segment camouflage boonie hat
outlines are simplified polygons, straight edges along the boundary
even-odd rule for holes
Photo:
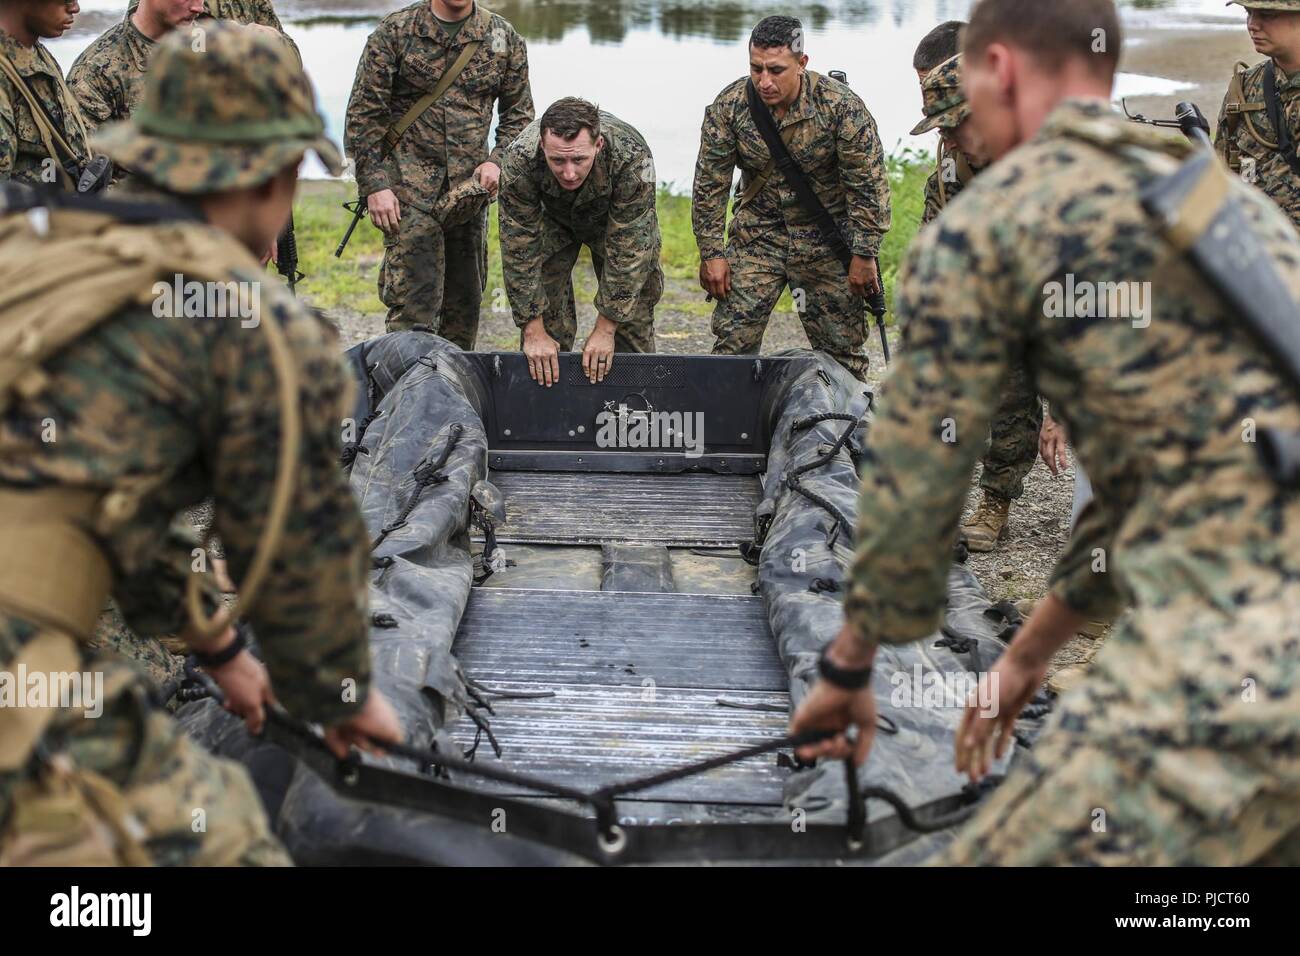
[[[933,68],[922,83],[924,119],[911,131],[912,135],[920,135],[938,128],[951,129],[956,128],[970,116],[970,110],[961,87],[961,53]]]
[[[487,206],[490,195],[489,190],[475,176],[471,175],[454,186],[436,203],[433,211],[436,218],[446,227],[461,225],[471,221]]]
[[[204,24],[196,37],[191,30],[176,30],[159,43],[146,76],[142,101],[128,120],[103,126],[92,138],[93,148],[109,155],[116,162],[168,190],[182,194],[200,194],[261,184],[312,149],[333,176],[342,173],[340,151],[325,135],[324,122],[317,111],[312,87],[290,45],[263,32],[223,20]]]
[[[1300,12],[1300,0],[1228,0],[1227,5],[1239,5],[1249,9],[1257,9]]]

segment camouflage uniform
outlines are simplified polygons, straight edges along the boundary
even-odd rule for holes
[[[98,37],[78,56],[68,74],[68,82],[81,108],[84,119],[91,130],[106,122],[126,119],[140,101],[146,69],[156,43],[140,31],[130,18],[138,6],[138,0],[132,1],[123,20],[111,27]],[[260,24],[284,32],[270,0],[205,0],[206,16],[246,24]]]
[[[540,150],[540,119],[529,126],[505,153],[500,195],[500,234],[504,279],[516,323],[522,329],[529,321],[542,316],[546,330],[566,352],[572,348],[576,333],[576,312],[571,274],[583,244],[589,247],[600,286],[594,303],[598,314],[616,323],[615,346],[618,352],[654,352],[653,311],[663,292],[663,275],[659,263],[661,243],[656,208],[657,184],[651,151],[637,130],[607,112],[599,114],[604,146],[593,162],[589,177],[577,191],[566,191],[557,181]]]
[[[999,406],[991,424],[989,445],[982,462],[981,489],[998,500],[989,503],[1004,517],[1005,503],[1022,497],[1024,479],[1033,468],[1038,452],[1039,435],[1043,424],[1043,408],[1024,363],[1017,362],[1012,364]],[[960,84],[961,55],[957,55],[936,67],[922,84],[924,118],[911,132],[919,136],[939,128],[954,129],[969,118],[970,110]],[[955,182],[948,182],[949,173],[942,146],[938,166],[927,182],[925,210],[921,224],[928,224],[984,168],[974,166],[963,152],[954,151],[951,155],[957,175]],[[1005,524],[984,525],[992,517],[982,510],[976,513],[966,531],[973,550],[989,550],[995,543]]]
[[[1066,693],[1026,766],[1015,768],[945,855],[946,862],[1040,864],[1072,862],[1234,864],[1258,860],[1300,826],[1300,692],[1294,660],[1300,627],[1300,498],[1274,485],[1245,436],[1243,418],[1263,427],[1300,429],[1300,407],[1264,352],[1192,264],[1153,230],[1136,193],[1155,178],[1175,170],[1191,148],[1184,140],[1127,122],[1099,100],[1067,100],[1055,109],[1036,136],[981,175],[910,251],[897,292],[905,345],[882,395],[868,443],[846,617],[869,644],[921,641],[939,627],[953,540],[969,477],[1014,357],[1025,355],[1038,387],[1063,419],[1096,490],[1052,576],[1051,590],[1070,607],[1094,619],[1110,619],[1127,603],[1134,608],[1098,654],[1086,682]],[[1048,298],[1070,274],[1080,281],[1150,281],[1155,307],[1145,328],[1124,317],[1049,318]],[[1293,296],[1300,299],[1300,238],[1277,209],[1246,187],[1231,182],[1229,191],[1261,234]]]
[[[1276,132],[1267,115],[1263,87],[1266,60],[1251,67],[1238,63],[1236,79],[1225,98],[1218,120],[1215,145],[1220,156],[1247,181],[1257,186],[1300,226],[1300,175],[1293,171],[1278,149]],[[1300,150],[1300,73],[1288,77],[1276,67],[1279,105],[1296,148]],[[1241,86],[1241,104],[1249,108],[1235,115],[1229,113],[1229,105],[1237,101],[1234,91],[1237,81]]]
[[[81,165],[88,158],[86,136],[76,102],[64,84],[61,70],[54,58],[39,40],[29,49],[0,29],[0,55],[6,56],[26,82],[55,128],[75,153],[75,157],[65,156],[55,143],[57,162],[64,167]],[[42,184],[71,183],[46,161],[50,158],[27,100],[4,73],[0,71],[0,181],[11,179],[36,185]]]
[[[210,27],[204,54],[194,53],[182,34],[162,40],[140,104],[130,121],[101,127],[94,144],[141,174],[117,197],[176,204],[194,218],[115,227],[120,235],[93,245],[80,222],[53,211],[47,239],[32,231],[24,214],[0,219],[0,286],[11,290],[19,273],[29,291],[10,306],[30,313],[42,270],[71,234],[98,262],[127,248],[117,267],[102,269],[66,297],[65,309],[100,310],[107,317],[42,363],[40,388],[15,389],[0,421],[0,509],[23,530],[12,501],[31,494],[100,493],[95,551],[111,570],[110,591],[133,629],[147,636],[178,632],[183,625],[182,594],[191,575],[191,531],[174,516],[212,494],[216,523],[237,581],[245,575],[266,523],[283,427],[270,345],[272,329],[280,329],[297,370],[301,439],[293,496],[282,540],[261,590],[244,614],[255,631],[278,698],[294,714],[329,725],[358,711],[341,690],[350,678],[363,702],[369,686],[367,599],[368,542],[357,507],[339,467],[338,415],[350,392],[332,331],[295,301],[234,238],[205,224],[193,196],[259,184],[313,148],[332,172],[341,173],[338,151],[328,142],[306,77],[283,45],[244,28],[223,24]],[[34,845],[39,859],[74,863],[115,858],[96,849],[85,821],[136,819],[145,858],[157,863],[287,863],[244,768],[206,754],[149,702],[149,685],[129,664],[82,647],[80,667],[105,674],[104,715],[95,721],[59,707],[41,734],[38,756],[14,752],[13,734],[0,733],[0,857],[21,860]],[[156,288],[149,283],[104,302],[99,287],[118,289],[113,273],[140,268],[169,284],[175,277],[160,266],[170,254],[197,259],[197,249],[209,254],[198,266],[259,290],[258,328],[234,318],[155,316]],[[33,613],[13,591],[11,562],[0,570],[0,666],[9,669],[49,636],[65,641],[71,633],[52,624],[53,611]],[[83,786],[109,798],[73,814],[55,812]],[[254,144],[238,139],[251,124],[278,123],[281,136]],[[48,419],[58,425],[55,441],[42,442],[40,424]],[[69,769],[85,779],[71,789],[61,783]],[[31,244],[50,242],[50,256],[32,255]],[[68,602],[86,579],[68,577]],[[46,297],[62,295],[67,283],[49,283]],[[193,827],[195,809],[204,810],[206,829]]]
[[[68,74],[68,83],[80,106],[88,127],[92,130],[107,122],[127,119],[141,100],[145,72],[156,43],[140,31],[128,17],[108,29],[91,43],[75,61]]]
[[[280,32],[285,32],[270,0],[205,0],[205,11],[207,16],[221,20],[228,20],[243,24],[258,24],[271,27]],[[139,7],[139,0],[132,0],[128,5],[126,16],[128,18]]]
[[[387,16],[370,37],[358,65],[346,119],[346,151],[354,161],[359,194],[363,197],[391,188],[399,199],[401,220],[396,231],[384,235],[385,254],[379,277],[379,296],[388,308],[387,329],[396,330],[426,324],[465,350],[474,348],[486,275],[486,214],[448,229],[431,213],[443,192],[489,160],[501,166],[503,151],[534,118],[525,42],[505,19],[476,5],[474,13],[451,40],[435,18],[428,2],[421,1]],[[439,80],[471,40],[483,43],[451,88],[407,129],[394,150],[384,158],[384,133]],[[495,148],[489,155],[488,140],[494,102],[498,104],[499,119]]]
[[[732,292],[713,311],[714,354],[757,354],[770,314],[787,284],[796,296],[795,303],[812,346],[833,356],[858,378],[865,380],[868,362],[865,350],[867,327],[865,301],[850,291],[845,270],[788,183],[776,171],[755,197],[735,213],[725,245],[727,202],[735,167],[742,169],[741,193],[765,168],[772,157],[749,113],[746,97],[747,78],[729,85],[706,110],[694,182],[693,227],[702,260],[726,256],[732,273]],[[777,126],[782,131],[797,126],[787,146],[824,205],[836,220],[853,254],[876,259],[891,216],[889,182],[875,122],[857,94],[836,80],[805,71],[798,98]]]
[[[938,217],[943,208],[957,196],[979,171],[962,150],[950,150],[941,142],[937,152],[936,168],[927,179],[924,192],[924,207],[921,224],[926,225]]]

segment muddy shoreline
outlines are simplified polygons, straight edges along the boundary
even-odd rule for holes
[[[1198,105],[1212,124],[1216,121],[1235,63],[1242,61],[1253,64],[1264,58],[1254,51],[1243,21],[1239,29],[1206,26],[1171,29],[1141,29],[1130,32],[1121,62],[1121,69],[1126,72],[1158,77],[1186,84],[1187,88],[1163,95],[1140,95],[1127,98],[1130,110],[1152,117],[1172,118],[1177,102],[1190,101]]]

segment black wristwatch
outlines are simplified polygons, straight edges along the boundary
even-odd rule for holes
[[[206,669],[217,668],[229,662],[247,647],[247,641],[242,627],[236,629],[235,638],[225,647],[216,653],[209,655],[194,651],[193,655],[197,664]]]
[[[828,658],[829,644],[823,650],[818,661],[818,672],[822,679],[841,689],[853,691],[860,690],[869,684],[872,672],[870,665],[862,669],[850,669],[842,668],[832,663]]]

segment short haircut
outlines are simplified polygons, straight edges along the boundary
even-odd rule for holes
[[[1042,63],[1057,63],[1071,59],[1091,64],[1093,74],[1102,77],[1112,78],[1118,66],[1122,40],[1119,17],[1113,0],[979,0],[971,15],[971,21],[964,34],[964,50],[970,58],[982,54],[991,43],[999,42],[1014,46],[1032,54]]]
[[[541,129],[543,133],[549,132],[567,141],[575,139],[582,130],[588,130],[594,143],[601,134],[599,110],[595,105],[583,99],[575,97],[566,97],[555,102],[546,110],[541,119]]]
[[[967,26],[964,21],[950,20],[934,28],[922,39],[916,50],[913,60],[913,69],[928,73],[960,52],[960,41],[962,30]]]
[[[790,16],[769,16],[760,21],[751,33],[750,46],[765,49],[789,47],[796,56],[804,54],[804,33],[801,21]]]

